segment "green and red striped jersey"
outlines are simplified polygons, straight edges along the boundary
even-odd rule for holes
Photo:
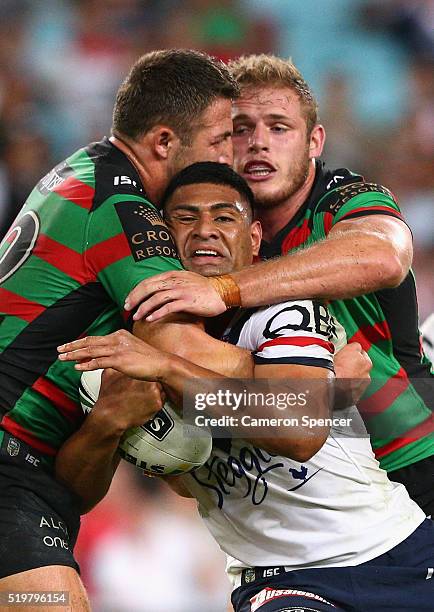
[[[60,362],[57,358],[57,346],[85,335],[105,335],[124,326],[128,315],[123,309],[125,297],[139,281],[162,272],[181,268],[173,241],[159,212],[147,199],[137,171],[124,154],[105,138],[78,151],[47,174],[35,187],[0,246],[0,406],[1,428],[24,441],[41,453],[53,458],[60,446],[82,423],[83,415],[78,396],[80,373],[74,370],[73,364]]]
[[[349,342],[356,341],[367,351],[373,363],[372,381],[359,405],[369,432],[376,455],[384,469],[391,471],[404,467],[434,454],[433,411],[433,381],[429,362],[423,355],[418,327],[418,312],[414,277],[411,271],[402,284],[395,289],[386,289],[352,299],[332,301],[328,307],[343,326]],[[403,219],[394,195],[383,186],[367,182],[347,169],[327,170],[322,162],[317,162],[315,182],[306,201],[290,222],[269,243],[262,242],[260,257],[271,258],[303,248],[325,238],[333,226],[340,221],[375,214],[388,215]]]

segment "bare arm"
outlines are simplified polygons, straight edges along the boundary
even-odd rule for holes
[[[56,476],[83,499],[83,511],[88,511],[102,499],[108,490],[114,473],[119,461],[116,451],[120,438],[126,429],[143,424],[148,420],[161,408],[156,399],[152,388],[143,389],[141,400],[137,401],[137,381],[128,382],[125,378],[122,390],[123,398],[118,397],[120,392],[102,394],[82,426],[62,447],[58,454],[56,465]],[[202,324],[187,315],[179,314],[161,323],[149,324],[145,322],[136,323],[134,330],[136,335],[161,348],[160,352],[155,351],[149,359],[154,367],[153,376],[148,380],[166,382],[160,373],[158,363],[163,370],[163,364],[172,357],[163,351],[171,352],[185,357],[205,368],[210,365],[211,355],[213,372],[206,370],[195,374],[203,376],[238,376],[250,378],[253,372],[253,364],[250,352],[212,338],[204,332]],[[191,370],[181,370],[179,366],[173,370],[173,382],[169,399],[182,404],[182,392],[185,375],[194,376]],[[114,335],[121,345],[126,338],[135,338],[123,330]],[[98,368],[110,367],[100,359]],[[127,411],[128,401],[131,407]],[[149,413],[149,404],[153,410]],[[118,411],[121,404],[123,411]]]
[[[272,453],[290,458],[299,462],[307,461],[318,452],[325,442],[329,434],[330,426],[325,424],[311,427],[303,423],[303,416],[317,420],[323,420],[331,417],[333,396],[330,392],[329,384],[334,378],[334,374],[326,368],[308,366],[281,364],[255,365],[255,379],[276,379],[286,383],[292,378],[296,383],[296,388],[300,390],[300,381],[306,381],[305,388],[309,389],[309,382],[313,382],[314,386],[305,397],[307,403],[293,406],[290,411],[285,410],[283,417],[295,419],[292,426],[262,427],[256,438],[249,437],[251,443]],[[278,416],[278,411],[270,411],[270,416]]]
[[[343,409],[357,404],[370,382],[370,372],[372,368],[372,362],[368,355],[357,342],[353,342],[346,345],[334,355],[334,366],[336,378],[335,385],[334,410]]]
[[[201,322],[196,321],[189,315],[180,313],[151,324],[145,321],[136,322],[133,330],[135,335],[161,351],[174,354],[204,368],[208,368],[218,374],[229,377],[252,378],[253,374],[253,362],[250,352],[228,343],[217,340],[208,335],[204,330]]]
[[[88,513],[107,493],[120,460],[117,450],[120,438],[113,431],[107,431],[105,422],[99,425],[99,418],[93,418],[90,414],[83,426],[68,439],[61,448],[58,453],[55,467],[56,479],[63,483],[81,499],[80,514]]]
[[[232,275],[240,287],[242,303],[247,306],[277,302],[295,298],[308,297],[332,300],[339,299],[346,299],[385,288],[398,286],[404,279],[408,273],[412,258],[412,244],[410,230],[401,220],[387,216],[373,216],[353,219],[337,223],[324,240],[296,253],[263,263]],[[263,278],[262,289],[257,277]]]
[[[117,450],[121,436],[128,429],[142,424],[151,418],[163,406],[160,389],[157,384],[133,380],[112,370],[105,370],[99,398],[80,429],[71,436],[62,446],[57,454],[55,468],[56,478],[65,484],[82,499],[81,513],[88,512],[104,497],[110,486],[112,479],[120,460]]]
[[[181,398],[185,379],[192,378],[208,379],[206,384],[202,379],[201,391],[214,392],[213,380],[221,381],[222,375],[179,357],[154,348],[124,330],[121,330],[104,337],[89,337],[66,344],[62,348],[61,360],[77,360],[81,361],[75,367],[81,371],[111,367],[131,377],[143,380],[156,380],[171,390],[173,394]],[[258,379],[293,379],[297,381],[315,379],[315,393],[306,396],[308,401],[299,406],[289,407],[284,416],[297,419],[301,425],[286,428],[285,435],[281,434],[280,423],[256,427],[243,423],[240,417],[236,424],[238,436],[270,452],[289,457],[298,461],[305,461],[318,451],[328,436],[329,426],[312,428],[302,424],[301,416],[306,414],[316,419],[322,419],[330,417],[330,398],[328,382],[335,377],[327,368],[295,365],[255,365],[254,377]],[[282,418],[282,413],[274,407],[249,406],[249,416],[254,417]],[[227,406],[210,405],[206,408],[208,415],[217,418],[228,413]]]
[[[375,215],[339,221],[324,240],[300,251],[246,268],[231,275],[240,288],[241,304],[247,307],[278,303],[287,300],[301,298],[334,299],[346,299],[385,288],[398,286],[407,275],[412,259],[412,245],[411,234],[407,226],[400,220],[386,215]],[[145,316],[154,321],[173,312],[183,311],[202,316],[213,316],[225,311],[225,305],[216,288],[213,279],[200,276],[190,272],[174,272],[154,277],[137,285],[130,294],[127,301],[128,309],[137,306],[142,300],[146,300],[139,308],[135,316],[136,320]]]
[[[56,476],[83,499],[82,511],[87,512],[106,495],[120,458],[116,451],[122,433],[129,427],[140,424],[150,418],[161,406],[161,398],[157,387],[148,383],[148,387],[137,387],[137,381],[124,377],[113,380],[113,374],[106,370],[105,376],[110,384],[103,384],[100,398],[80,429],[61,447],[56,460]],[[200,377],[221,379],[221,375],[149,346],[122,329],[108,336],[94,339],[94,344],[88,339],[78,340],[82,352],[71,354],[71,358],[86,358],[90,360],[78,368],[89,369],[113,367],[132,377],[153,378],[170,387],[174,400],[181,401],[185,378]],[[270,451],[302,461],[319,450],[327,435],[329,429],[320,427],[315,429],[292,428],[290,441],[280,436],[274,438],[272,429],[267,432],[267,437],[250,437],[252,442]],[[370,360],[358,343],[344,347],[336,356],[336,374],[357,383],[357,389],[351,388],[351,401],[344,401],[343,405],[349,405],[359,394],[369,380]],[[329,377],[330,373],[326,370],[292,366],[267,366],[255,366],[255,377],[280,378]],[[316,403],[302,409],[304,413],[320,418],[328,417],[328,405],[324,398],[320,401],[317,393]],[[175,490],[179,480],[175,478],[168,482]],[[244,435],[248,440],[254,430],[250,428]],[[188,497],[187,490],[178,493]],[[214,416],[219,417],[221,412],[215,411]],[[123,410],[118,411],[121,403]],[[347,392],[340,394],[347,396]]]

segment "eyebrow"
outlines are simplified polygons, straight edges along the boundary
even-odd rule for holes
[[[275,121],[291,121],[290,117],[286,115],[275,113],[272,113],[265,115],[264,119],[271,119]],[[252,117],[246,114],[238,114],[233,117],[233,121],[247,121],[245,122],[252,121]]]
[[[211,205],[210,210],[212,211],[224,209],[229,209],[236,212],[240,212],[238,208],[235,204],[227,202],[218,202]],[[198,206],[187,204],[178,204],[172,208],[171,213],[181,210],[186,210],[192,212],[198,212],[202,209]]]
[[[225,130],[227,131],[218,134],[214,136],[214,139],[225,138],[232,136],[233,132],[233,130]]]

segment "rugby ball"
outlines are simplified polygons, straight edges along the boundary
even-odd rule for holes
[[[167,401],[164,406],[152,419],[141,426],[127,430],[121,439],[118,450],[122,458],[135,465],[149,475],[176,475],[191,471],[203,465],[210,455],[212,446],[212,437],[209,430],[185,423]],[[103,369],[82,373],[79,389],[80,402],[83,410],[86,414],[90,412],[98,399]]]

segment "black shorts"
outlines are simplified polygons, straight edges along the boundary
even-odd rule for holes
[[[232,603],[236,612],[381,612],[389,611],[400,612],[432,612],[434,608],[434,522],[426,519],[408,538],[387,552],[367,562],[354,566],[297,570],[285,572],[283,568],[256,568],[243,571],[242,585],[232,593]]]
[[[434,519],[434,455],[400,469],[388,473],[389,479],[395,482],[402,483],[406,488],[410,496],[422,509],[426,514]]]
[[[45,566],[58,565],[69,566],[79,571],[79,567],[73,556],[73,551],[80,525],[78,498],[64,486],[57,482],[47,468],[43,466],[44,460],[29,446],[0,429],[0,578],[28,570]]]

